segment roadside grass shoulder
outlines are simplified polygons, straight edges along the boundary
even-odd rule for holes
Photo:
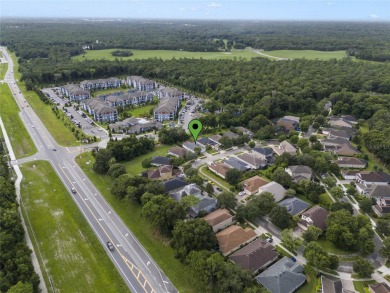
[[[1,63],[0,66],[0,80],[3,80],[5,76],[8,66],[8,64],[6,63]]]
[[[17,58],[14,53],[9,52],[12,58],[14,63],[14,70],[15,78],[20,89],[24,97],[28,102],[32,108],[42,121],[57,143],[63,146],[74,146],[78,145],[75,137],[69,129],[58,119],[52,111],[50,105],[47,105],[42,102],[34,91],[28,91],[24,83],[20,81],[21,74],[18,70],[18,66],[19,67]]]
[[[8,84],[4,83],[0,85],[1,99],[0,114],[8,134],[13,149],[15,153],[16,158],[21,158],[26,157],[32,155],[37,152],[37,150],[27,130],[18,114],[20,109],[16,103],[9,88]]]
[[[49,276],[42,269],[48,288],[52,287],[48,283],[49,277],[54,285],[56,292],[129,292],[128,288],[110,260],[97,238],[60,180],[49,163],[44,161],[35,161],[21,165],[21,170],[24,176],[21,192],[24,205],[22,205],[25,219],[31,235],[31,228],[28,223],[31,224],[35,237],[31,237],[35,250],[40,252],[42,259],[38,257],[42,268],[46,267]]]
[[[153,228],[145,218],[141,216],[141,207],[133,202],[118,199],[110,193],[112,181],[108,176],[96,174],[92,169],[94,159],[91,153],[84,153],[76,158],[76,162],[82,169],[116,212],[137,238],[156,262],[167,275],[180,292],[196,292],[195,282],[194,277],[190,270],[178,260],[174,256],[174,251],[169,245],[167,239],[162,239],[160,235]]]

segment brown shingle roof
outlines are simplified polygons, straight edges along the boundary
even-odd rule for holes
[[[270,243],[260,239],[256,239],[256,240],[245,246],[233,254],[229,257],[232,261],[238,264],[245,269],[247,269],[254,272],[262,268],[271,261],[275,260],[278,256],[278,254]]]
[[[210,168],[208,169],[210,169],[221,175],[225,177],[228,170],[230,169],[226,164],[222,163],[216,163],[212,165],[207,166]]]
[[[372,291],[376,293],[390,293],[390,286],[383,282],[384,283],[374,284],[370,284],[369,286]]]
[[[219,224],[228,219],[233,217],[229,212],[227,209],[218,209],[210,213],[204,217],[202,218],[206,221],[213,227]]]
[[[257,193],[260,187],[265,185],[270,182],[266,180],[257,175],[243,181],[244,188],[251,192],[252,193]]]
[[[216,234],[217,239],[219,244],[219,249],[223,254],[227,254],[241,245],[255,238],[256,234],[253,229],[248,228],[244,229],[239,226],[233,225],[223,230]]]
[[[313,221],[311,224],[323,230],[323,232],[326,228],[326,221],[329,213],[328,212],[328,211],[323,208],[319,206],[314,206],[301,215],[309,218]]]
[[[177,146],[173,147],[169,150],[169,153],[171,153],[178,156],[183,156],[187,154],[187,150],[184,149],[184,148]]]

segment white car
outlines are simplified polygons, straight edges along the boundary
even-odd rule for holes
[[[244,193],[246,192],[242,191],[240,193],[239,191],[239,196],[242,196],[246,194]]]

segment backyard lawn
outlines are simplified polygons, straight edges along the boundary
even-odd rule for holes
[[[320,244],[323,249],[330,253],[340,255],[350,255],[355,253],[356,252],[342,250],[338,248],[331,242],[323,238],[317,240],[317,243]]]
[[[225,187],[225,188],[228,192],[232,186],[224,180],[213,173],[209,170],[208,170],[207,166],[203,166],[199,168],[199,175],[208,179],[206,180],[209,180],[210,179],[206,177],[210,177],[212,180],[213,181],[218,183],[217,185]]]
[[[374,281],[353,281],[354,286],[355,290],[356,290],[360,293],[370,293],[370,291],[368,289],[368,285],[370,284],[377,283]]]
[[[315,271],[312,267],[306,266],[305,267],[303,271],[306,276],[306,283],[295,292],[298,293],[313,293],[317,292],[316,288],[319,281],[320,280],[316,277],[316,273]]]
[[[15,154],[16,158],[20,158],[28,156],[33,155],[37,150],[18,113],[20,110],[15,101],[12,95],[11,91],[6,83],[2,83],[4,84],[0,84],[1,100],[0,110],[0,114],[7,132],[10,139],[11,144]]]
[[[21,170],[24,176],[22,183],[21,193],[24,204],[23,213],[31,236],[31,226],[34,233],[32,239],[36,251],[40,252],[38,256],[47,287],[50,289],[49,278],[54,286],[56,292],[130,292],[95,235],[62,183],[48,162],[42,161],[35,161],[21,165]]]
[[[174,251],[169,245],[167,239],[163,239],[153,228],[145,218],[141,216],[141,208],[139,205],[129,201],[119,199],[112,195],[109,190],[113,181],[107,175],[97,175],[92,169],[94,159],[90,153],[85,153],[77,157],[76,161],[79,165],[117,213],[161,268],[167,275],[180,292],[195,292],[194,279],[190,270],[174,257]],[[148,155],[151,156],[156,155],[156,151]],[[132,169],[129,162],[126,168]],[[134,164],[137,159],[130,161]],[[138,158],[138,162],[143,161]],[[166,147],[165,152],[169,148]]]

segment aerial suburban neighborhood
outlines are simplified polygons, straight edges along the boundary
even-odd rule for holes
[[[0,199],[0,292],[98,292],[169,293],[173,292],[240,293],[390,293],[390,141],[389,24],[372,17],[372,22],[305,22],[198,19],[161,19],[154,16],[155,10],[165,14],[179,8],[164,0],[164,7],[157,3],[144,19],[66,18],[4,18],[0,23]],[[220,1],[189,9],[184,2],[180,10],[184,17],[203,9],[206,16],[229,5],[245,15],[251,12],[234,1]],[[134,1],[132,9],[150,7],[149,1]],[[122,10],[131,5],[113,0]],[[113,8],[103,1],[107,13]]]

